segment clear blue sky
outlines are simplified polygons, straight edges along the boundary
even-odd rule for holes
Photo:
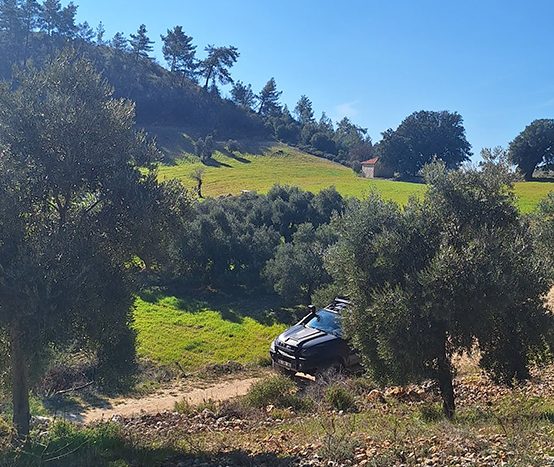
[[[379,140],[382,131],[398,125],[404,117],[416,110],[457,110],[464,118],[468,138],[476,155],[483,146],[505,145],[534,118],[554,118],[554,84],[553,35],[554,0],[468,0],[461,1],[429,0],[378,1],[374,0],[236,0],[160,0],[156,1],[104,0],[74,0],[79,5],[78,21],[86,20],[93,26],[102,20],[110,37],[119,30],[128,34],[135,31],[140,23],[145,23],[151,37],[156,40],[156,57],[162,63],[160,37],[169,26],[182,25],[187,33],[193,36],[201,57],[205,44],[236,45],[241,55],[232,73],[235,78],[251,83],[257,91],[273,75],[283,92],[283,100],[291,109],[302,93],[312,99],[317,116],[324,110],[336,121],[345,115],[368,130],[374,141]]]

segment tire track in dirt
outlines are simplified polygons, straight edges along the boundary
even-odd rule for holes
[[[138,398],[119,398],[109,399],[103,407],[95,407],[85,410],[80,414],[75,416],[76,420],[87,424],[95,421],[108,420],[117,415],[127,417],[143,414],[153,414],[165,411],[173,411],[176,403],[184,399],[193,405],[209,400],[219,402],[239,396],[245,395],[253,384],[262,378],[259,377],[250,377],[238,379],[232,379],[203,388],[187,388],[173,387],[161,390],[154,394]]]

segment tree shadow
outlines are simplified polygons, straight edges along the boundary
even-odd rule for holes
[[[203,165],[217,168],[224,167],[231,168],[232,166],[226,163],[217,160],[210,157],[210,158],[202,160]]]
[[[542,176],[538,176],[540,177],[534,177],[527,181],[533,182],[550,183],[554,183],[554,177]]]
[[[230,151],[225,148],[222,148],[218,150],[224,155],[229,158],[231,158],[241,163],[249,164],[251,161],[235,153]]]
[[[84,391],[79,394],[81,401],[77,401],[73,399],[61,396],[46,398],[42,400],[45,408],[49,414],[57,419],[79,423],[83,423],[85,419],[85,407],[100,408],[108,410],[114,408],[107,397],[103,395],[99,395],[96,391]]]
[[[9,453],[0,453],[0,465],[19,465],[32,466],[55,465],[61,467],[89,467],[103,465],[129,465],[159,467],[188,467],[203,465],[207,466],[252,467],[256,466],[289,467],[299,465],[301,460],[297,457],[283,456],[271,452],[255,454],[241,449],[236,449],[225,452],[204,452],[186,453],[177,447],[161,446],[154,444],[146,444],[119,436],[99,435],[95,442],[89,442],[84,434],[80,439],[77,432],[60,437],[46,446],[37,441],[29,441],[24,450],[20,450]]]
[[[303,306],[287,306],[279,296],[274,294],[244,295],[229,294],[220,292],[198,292],[193,295],[190,291],[186,292],[151,290],[140,293],[140,298],[148,303],[157,304],[166,304],[184,312],[196,313],[208,310],[217,311],[224,320],[239,323],[246,317],[250,318],[264,325],[271,325],[276,323],[293,324],[306,314]]]

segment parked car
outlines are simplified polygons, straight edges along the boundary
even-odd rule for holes
[[[274,367],[284,372],[294,373],[299,372],[310,374],[316,374],[331,368],[340,371],[348,369],[360,368],[360,358],[344,338],[341,323],[341,313],[351,305],[350,301],[337,297],[331,304],[324,308],[317,310],[314,306],[310,306],[308,315],[295,325],[286,330],[273,341],[270,348],[270,354]]]

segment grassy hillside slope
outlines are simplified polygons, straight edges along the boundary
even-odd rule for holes
[[[211,364],[221,364],[232,360],[243,364],[267,362],[270,342],[286,328],[286,323],[294,322],[294,312],[283,310],[280,314],[272,310],[279,309],[274,297],[256,297],[250,300],[232,301],[221,299],[213,299],[205,301],[167,296],[146,295],[135,300],[134,325],[137,332],[138,345],[137,349],[140,356],[163,365],[170,365],[177,362],[184,368],[195,370]]]
[[[261,146],[245,153],[216,153],[213,162],[208,166],[204,165],[194,156],[186,152],[171,165],[160,166],[160,177],[164,179],[177,178],[191,188],[194,184],[189,174],[197,167],[204,167],[205,171],[203,191],[205,196],[215,196],[231,194],[238,194],[243,190],[252,190],[262,193],[267,192],[275,183],[299,186],[306,190],[315,192],[333,185],[342,194],[348,196],[363,197],[373,190],[380,192],[384,198],[404,203],[412,196],[421,194],[425,189],[424,185],[415,183],[401,182],[379,179],[365,179],[356,175],[351,169],[333,162],[307,154],[297,149],[281,144],[273,144],[265,147]],[[541,199],[554,189],[554,183],[536,182],[518,182],[515,186],[519,206],[523,212],[531,212]]]

